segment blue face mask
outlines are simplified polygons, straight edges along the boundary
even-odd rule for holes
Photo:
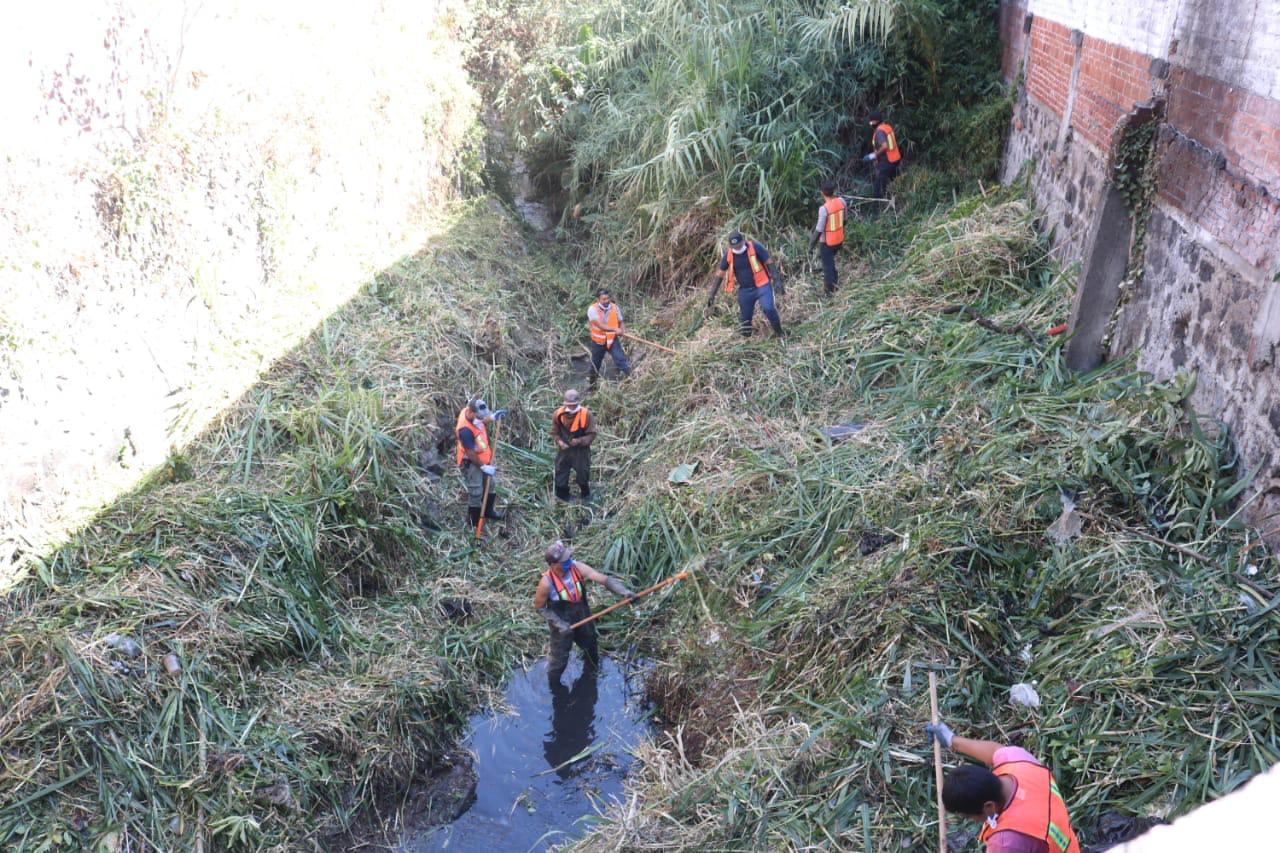
[[[562,574],[566,576],[570,575],[571,569],[573,562],[571,559],[565,559],[561,564]]]

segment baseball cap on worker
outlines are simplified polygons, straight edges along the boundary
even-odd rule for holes
[[[729,245],[734,253],[740,253],[746,250],[745,240],[740,231],[733,231],[729,237]]]
[[[880,124],[883,120],[883,116],[881,111],[878,107],[870,111],[868,115],[868,122],[871,124]]]
[[[579,392],[575,389],[569,389],[564,392],[563,402],[569,411],[576,411],[579,407],[581,398]]]
[[[469,403],[469,408],[481,417],[486,417],[490,415],[490,411],[485,401],[481,398],[474,398]]]
[[[555,540],[546,550],[544,554],[545,561],[549,564],[554,564],[563,562],[571,558],[572,552],[572,548],[564,543],[560,540]]]

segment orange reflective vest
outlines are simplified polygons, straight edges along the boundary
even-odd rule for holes
[[[543,574],[548,581],[550,601],[573,602],[582,601],[584,592],[583,578],[576,568],[576,563],[569,561],[570,584],[565,584],[563,576],[563,565],[558,569],[549,570]]]
[[[875,134],[884,133],[887,141],[887,148],[884,153],[889,163],[896,163],[900,161],[901,155],[893,128],[888,124],[883,122],[874,129],[872,142],[874,150],[877,146],[875,140]]]
[[[465,406],[459,414],[455,429],[456,449],[456,463],[461,466],[466,458],[465,449],[459,437],[460,430],[465,427],[471,430],[475,439],[475,452],[482,464],[491,464],[493,453],[488,440],[486,426],[482,418],[472,423],[467,417],[468,410]]]
[[[826,201],[823,205],[827,212],[826,226],[823,237],[826,245],[830,247],[841,245],[844,238],[844,216],[846,208],[846,202],[841,198],[833,198]]]
[[[746,251],[754,279],[754,285],[758,288],[770,284],[770,280],[766,266],[759,261],[752,240],[746,240]],[[736,286],[736,275],[734,269],[732,249],[726,253],[725,260],[727,267],[727,273],[725,289],[726,293],[732,292]]]
[[[578,410],[574,415],[572,422],[568,429],[570,437],[579,437],[579,433],[587,428],[589,416],[586,406],[580,406]],[[562,405],[553,415],[554,423],[563,430],[564,426],[563,416],[567,413],[567,408]]]
[[[1066,806],[1056,783],[1048,769],[1032,762],[1016,761],[998,765],[992,769],[997,776],[1012,776],[1017,782],[1017,789],[1012,802],[997,818],[995,828],[985,824],[979,838],[985,843],[995,833],[1004,830],[1012,830],[1046,842],[1050,853],[1080,853],[1080,847],[1070,825]]]
[[[589,323],[592,341],[598,345],[611,346],[616,336],[616,332],[605,332],[606,328],[616,329],[620,328],[620,318],[616,302],[611,304],[605,312],[604,325],[599,325],[596,320],[589,316]],[[596,303],[595,307],[599,310],[600,306]]]

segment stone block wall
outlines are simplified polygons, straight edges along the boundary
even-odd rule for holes
[[[1274,360],[1280,340],[1280,122],[1280,4],[1270,0],[1145,0],[1124,4],[1103,0],[1004,0],[1000,20],[1005,78],[1020,85],[1004,172],[1007,181],[1024,172],[1063,260],[1080,260],[1086,268],[1073,312],[1073,329],[1110,327],[1113,334],[1098,342],[1112,357],[1136,350],[1139,366],[1163,376],[1183,367],[1197,371],[1199,381],[1193,402],[1203,414],[1222,419],[1230,430],[1246,466],[1261,465],[1247,513],[1258,520],[1280,509],[1280,385]],[[1156,186],[1140,257],[1129,257],[1130,287],[1118,300],[1087,268],[1104,269],[1106,253],[1134,251],[1132,244],[1096,229],[1125,124],[1143,113],[1139,107],[1154,107],[1161,118],[1154,148]],[[1109,323],[1089,322],[1104,313]]]

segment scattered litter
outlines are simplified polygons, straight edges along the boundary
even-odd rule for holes
[[[1040,699],[1037,693],[1033,687],[1026,683],[1017,683],[1012,686],[1010,690],[1010,695],[1011,703],[1027,707],[1036,708],[1040,708]]]
[[[1027,642],[1019,652],[1019,658],[1021,662],[1027,665],[1031,664],[1033,661],[1033,657],[1031,649],[1031,644]]]
[[[1238,593],[1238,598],[1240,602],[1251,615],[1257,608],[1257,604],[1253,598],[1243,592]]]
[[[699,463],[695,462],[693,463],[684,463],[673,468],[670,472],[668,478],[669,482],[675,484],[686,484],[690,483]]]
[[[181,665],[176,654],[171,653],[164,656],[163,663],[166,673],[170,676],[176,676],[181,670]]]
[[[845,440],[855,435],[865,429],[866,423],[852,422],[827,426],[820,429],[820,433],[836,442]]]
[[[1246,568],[1245,573],[1249,576],[1253,576],[1257,574],[1258,568],[1256,564],[1249,564]]]
[[[114,633],[110,633],[105,638],[105,642],[107,646],[125,656],[131,658],[138,658],[142,653],[142,649],[140,645],[131,638]]]
[[[1047,528],[1046,535],[1054,541],[1060,544],[1070,540],[1079,535],[1082,529],[1082,518],[1077,511],[1073,499],[1064,493],[1062,499],[1062,512],[1057,520]]]

